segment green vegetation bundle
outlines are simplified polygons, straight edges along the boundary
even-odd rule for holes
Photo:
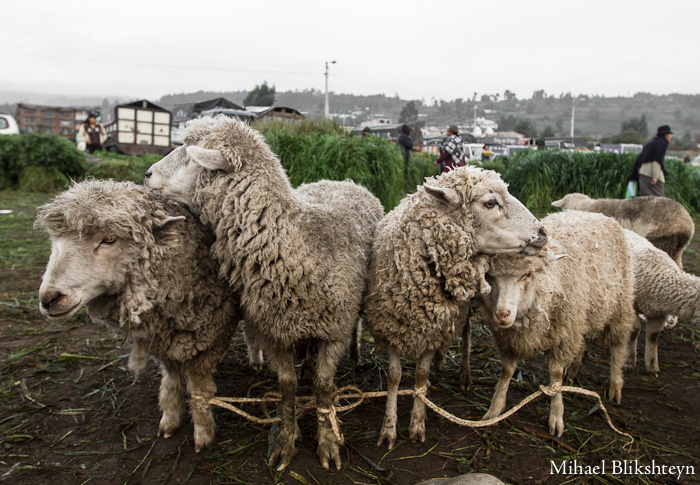
[[[58,169],[54,167],[38,166],[27,166],[22,169],[18,178],[18,188],[23,191],[30,192],[39,192],[48,193],[62,190],[70,186],[70,181],[68,177]]]
[[[160,155],[145,155],[139,156],[118,154],[110,152],[95,152],[95,155],[103,161],[89,167],[86,174],[97,179],[113,179],[119,181],[131,181],[139,184],[143,184],[145,173],[150,166],[164,157]]]
[[[502,177],[509,185],[509,191],[532,210],[541,211],[551,210],[551,201],[559,199],[569,193],[578,192],[586,194],[593,198],[623,198],[628,178],[637,155],[633,153],[619,154],[608,152],[585,152],[562,150],[526,150],[518,153],[505,163]],[[700,170],[674,159],[666,159],[665,164],[667,173],[666,196],[678,201],[682,204],[694,215],[700,214]]]
[[[435,166],[434,163],[438,157],[428,153],[420,153],[418,154],[412,153],[410,158],[409,167],[409,179],[410,187],[415,187],[423,184],[427,177],[438,175],[440,171],[439,166]]]
[[[393,144],[378,137],[353,137],[346,134],[330,134],[324,129],[315,132],[303,133],[312,125],[309,121],[303,131],[295,124],[286,124],[275,130],[270,129],[264,131],[267,143],[278,156],[287,172],[293,186],[322,179],[335,180],[351,179],[367,188],[379,198],[386,210],[393,208],[403,196],[403,160]],[[325,127],[320,123],[315,126]]]
[[[29,180],[38,181],[39,171],[34,170],[26,172],[29,167],[48,169],[44,173],[57,184],[56,172],[65,178],[80,179],[84,174],[87,166],[83,155],[78,151],[70,140],[56,135],[30,133],[17,136],[6,136],[0,137],[0,164],[2,187],[17,186],[20,182],[20,177],[25,181],[21,184],[29,190],[32,188],[27,185]]]

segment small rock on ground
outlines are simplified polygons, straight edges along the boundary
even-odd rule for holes
[[[443,480],[439,479],[435,479],[421,482],[416,485],[504,485],[504,482],[491,475],[479,473],[473,473],[471,474],[467,474]]]

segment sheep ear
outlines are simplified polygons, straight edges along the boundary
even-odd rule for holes
[[[564,199],[559,199],[561,200],[553,201],[551,204],[552,206],[561,208],[562,207],[566,204],[565,203]]]
[[[188,146],[186,149],[186,153],[191,159],[204,168],[210,170],[228,170],[230,166],[229,162],[219,150],[208,149],[196,146]]]
[[[568,254],[562,254],[558,255],[552,255],[548,258],[549,262],[554,262],[564,258],[568,257]]]
[[[453,189],[445,187],[440,187],[424,184],[424,188],[426,193],[438,201],[450,207],[456,207],[460,206],[462,202],[460,197],[458,193]]]

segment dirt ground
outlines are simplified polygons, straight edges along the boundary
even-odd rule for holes
[[[642,362],[627,374],[621,406],[604,401],[616,426],[636,438],[630,452],[622,448],[628,440],[612,432],[590,398],[564,395],[566,431],[561,439],[554,439],[547,433],[548,399],[541,397],[505,421],[487,429],[462,428],[428,411],[426,442],[417,444],[406,439],[412,401],[407,397],[399,398],[400,437],[393,451],[375,446],[385,407],[383,398],[368,400],[353,410],[340,414],[345,440],[342,471],[324,471],[315,454],[315,417],[312,413],[300,419],[303,437],[291,466],[280,474],[267,466],[269,426],[253,424],[221,408],[215,408],[217,431],[215,444],[198,455],[193,452],[192,425],[187,418],[182,429],[168,440],[156,437],[159,419],[157,404],[159,371],[152,361],[137,381],[126,369],[128,349],[121,337],[90,323],[84,312],[62,324],[49,323],[39,314],[36,295],[48,254],[48,242],[30,229],[34,208],[41,198],[20,201],[0,197],[1,209],[15,209],[12,215],[0,215],[2,260],[0,275],[0,482],[15,484],[234,483],[388,483],[405,484],[475,472],[489,473],[512,484],[609,483],[700,483],[700,330],[681,323],[660,337],[661,378],[649,376],[643,369],[643,345],[639,349]],[[444,369],[430,377],[429,399],[461,418],[478,419],[486,411],[501,367],[487,329],[476,324],[472,363],[475,386],[464,394],[457,385],[459,347],[456,343]],[[215,375],[219,396],[259,396],[276,389],[276,380],[268,370],[256,373],[248,365],[243,340],[238,337]],[[551,472],[553,466],[575,458],[580,465],[596,466],[616,460],[635,460],[641,465],[694,466],[695,475],[645,474],[570,475]],[[385,357],[374,353],[370,336],[364,335],[362,363],[358,366],[344,360],[337,377],[338,386],[354,385],[367,392],[386,389]],[[581,373],[572,384],[604,393],[609,372],[607,351],[591,342]],[[509,408],[548,380],[542,360],[521,362],[509,392]],[[696,237],[684,260],[687,270],[700,276],[700,236]],[[401,389],[412,388],[413,363],[405,362]],[[300,395],[310,395],[309,379],[300,383]],[[248,406],[247,411],[262,417],[258,407]]]

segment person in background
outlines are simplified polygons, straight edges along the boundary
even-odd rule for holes
[[[86,145],[86,150],[91,154],[98,150],[102,150],[107,136],[106,132],[103,126],[97,122],[97,114],[91,111],[85,121],[80,127],[78,134],[78,142],[84,142]]]
[[[658,127],[656,136],[644,145],[642,151],[636,160],[628,181],[638,181],[640,196],[664,196],[665,179],[664,172],[664,158],[673,133],[669,125],[663,125]]]
[[[488,145],[484,145],[483,148],[482,153],[482,157],[481,162],[489,160],[493,154],[492,150],[491,152]]]
[[[410,153],[413,149],[413,141],[409,136],[413,130],[412,126],[408,124],[402,124],[396,143],[404,159],[404,171],[405,189],[407,194],[412,192],[409,186],[409,176],[408,169],[409,167]]]
[[[441,155],[434,163],[436,165],[440,165],[442,173],[452,170],[457,167],[465,165],[463,145],[463,142],[456,125],[450,125],[447,130],[447,139],[443,145]]]
[[[361,137],[363,137],[363,138],[371,134],[371,129],[367,126],[365,126],[362,131],[361,133]]]

